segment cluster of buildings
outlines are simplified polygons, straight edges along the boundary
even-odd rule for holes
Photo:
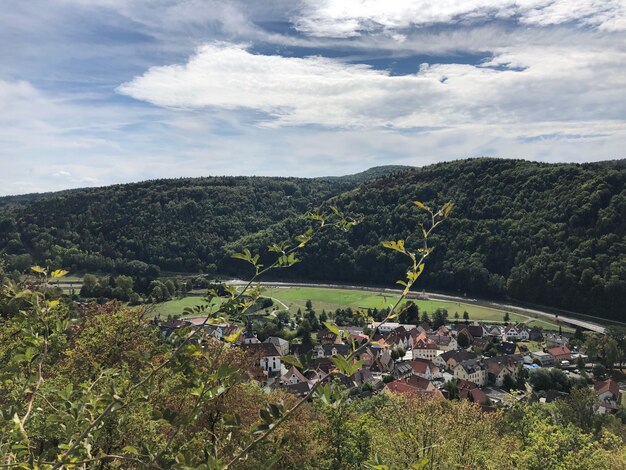
[[[481,404],[486,410],[496,403],[506,403],[519,397],[510,393],[512,387],[524,390],[523,379],[528,369],[569,365],[575,354],[568,348],[568,337],[531,328],[523,324],[507,325],[457,323],[433,329],[429,324],[411,325],[387,322],[383,324],[373,323],[365,330],[361,327],[338,327],[339,333],[327,330],[318,331],[316,344],[291,343],[283,338],[273,337],[260,341],[250,327],[241,333],[241,326],[229,324],[208,324],[204,326],[206,335],[221,341],[233,335],[238,337],[232,345],[241,348],[249,359],[250,376],[263,387],[282,388],[298,396],[304,396],[335,369],[334,356],[347,356],[357,349],[354,360],[363,362],[360,367],[350,378],[339,374],[337,378],[357,395],[366,396],[377,393],[406,393],[423,396],[466,399]],[[621,393],[616,382],[610,380],[603,382],[596,382],[594,386],[603,411],[613,411],[619,408]],[[204,319],[172,320],[158,325],[166,336],[178,328],[201,324]],[[546,345],[543,351],[529,352],[522,342],[527,340],[540,341]],[[295,357],[304,367],[297,369],[286,356]],[[372,342],[364,331],[374,331]]]

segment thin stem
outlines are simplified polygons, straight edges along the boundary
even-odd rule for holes
[[[141,387],[155,376],[155,374],[171,363],[181,350],[186,345],[204,328],[212,316],[218,313],[219,309],[215,312],[209,312],[202,323],[197,326],[190,335],[189,335],[181,342],[168,359],[154,369],[143,379],[126,391],[126,396]],[[103,418],[111,412],[114,406],[117,401],[111,401],[105,408],[83,431],[70,447],[61,455],[53,467],[54,470],[60,467],[76,448],[79,444]],[[277,259],[269,266],[263,270],[256,272],[249,281],[241,292],[240,292],[231,299],[234,302],[241,298],[257,278],[261,275],[278,266],[279,260]],[[301,247],[297,245],[291,249],[287,250],[287,254],[291,254]],[[125,404],[117,410],[127,406]]]

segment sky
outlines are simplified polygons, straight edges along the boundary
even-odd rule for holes
[[[626,157],[626,0],[265,0],[261,1],[227,0],[6,0],[0,13],[0,196],[185,176],[237,175],[314,176],[351,174],[386,163],[419,166],[447,160],[483,156],[554,162],[589,162]]]

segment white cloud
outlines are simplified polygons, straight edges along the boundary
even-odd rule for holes
[[[365,32],[380,31],[392,32],[415,26],[464,22],[466,23],[491,19],[512,19],[524,24],[545,26],[571,22],[576,22],[609,31],[626,31],[626,6],[623,0],[438,0],[393,0],[383,2],[379,0],[304,0],[304,6],[294,19],[297,29],[312,36],[323,37],[355,37]]]
[[[151,68],[146,73],[119,87],[121,93],[164,107],[191,109],[213,108],[254,110],[270,115],[262,125],[274,126],[314,124],[329,127],[384,127],[400,129],[485,125],[520,126],[542,122],[570,124],[580,122],[622,120],[626,113],[626,53],[616,50],[549,48],[501,48],[489,62],[476,66],[467,64],[422,64],[417,74],[397,76],[359,64],[350,64],[322,57],[288,58],[280,56],[253,54],[240,45],[214,43],[200,48],[187,64]],[[519,126],[518,134],[526,132]]]

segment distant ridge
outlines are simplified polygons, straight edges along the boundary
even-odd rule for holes
[[[411,201],[420,200],[434,208],[451,199],[457,204],[450,219],[434,241],[436,247],[419,287],[497,298],[510,298],[623,321],[623,307],[626,303],[626,166],[623,161],[576,164],[552,164],[507,159],[479,158],[446,162],[418,168],[398,166],[377,167],[354,175],[321,178],[219,177],[165,179],[95,188],[76,189],[54,193],[0,198],[0,250],[11,269],[26,270],[34,262],[78,272],[104,272],[146,275],[160,270],[249,276],[248,267],[229,256],[244,246],[263,254],[269,244],[288,239],[305,228],[302,214],[321,205],[332,204],[362,220],[348,235],[326,231],[307,247],[304,262],[280,273],[286,279],[387,285],[402,277],[406,268],[402,258],[381,248],[381,241],[404,239],[411,243],[418,239],[420,214]]]

